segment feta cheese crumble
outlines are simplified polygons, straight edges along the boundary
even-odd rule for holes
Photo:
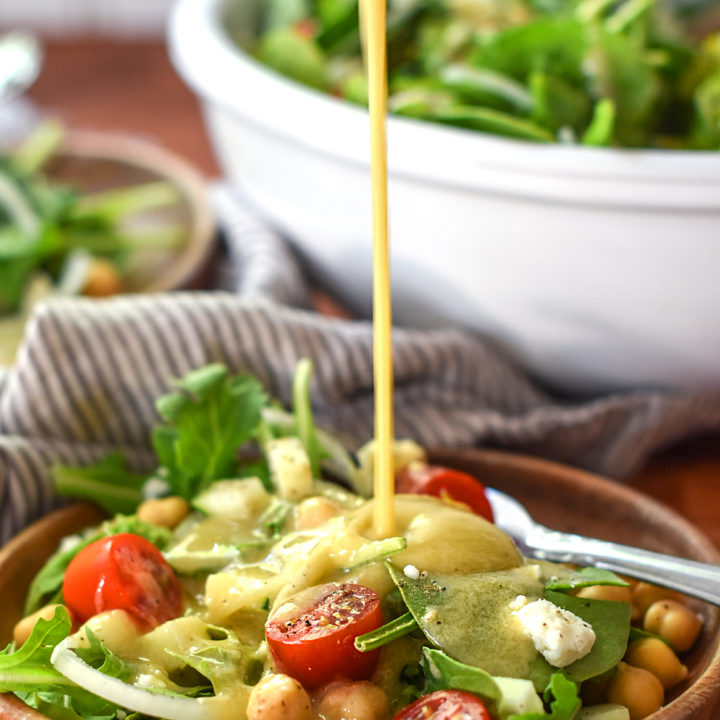
[[[514,600],[510,602],[509,606],[511,610],[515,611],[519,610],[523,607],[528,604],[529,601],[525,595],[518,595]]]
[[[420,576],[420,572],[418,568],[413,565],[409,564],[404,567],[403,572],[406,577],[413,580],[417,580]]]
[[[546,600],[542,599],[525,604],[513,613],[519,619],[525,631],[531,638],[535,647],[552,666],[560,668],[564,667],[587,655],[593,647],[596,636],[591,626],[573,613]],[[513,602],[517,603],[518,597]]]

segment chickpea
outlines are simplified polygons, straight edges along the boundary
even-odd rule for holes
[[[298,681],[284,674],[273,674],[265,677],[253,688],[248,702],[247,713],[248,720],[312,720],[313,715],[309,695]]]
[[[314,528],[321,525],[342,512],[340,505],[332,500],[321,496],[316,497],[312,497],[302,501],[295,509],[295,526],[297,530],[305,530]]]
[[[661,637],[669,643],[676,652],[683,652],[691,648],[698,636],[702,626],[702,621],[694,612],[684,605],[674,600],[661,600],[652,604],[646,611],[643,622],[644,629]]]
[[[53,619],[56,609],[62,605],[56,604],[50,604],[41,608],[35,612],[21,619],[15,626],[13,632],[13,636],[15,643],[19,646],[23,645],[30,636],[38,620],[41,618],[47,620]]]
[[[116,266],[108,260],[100,258],[92,258],[89,265],[88,270],[82,290],[83,294],[94,297],[104,297],[121,293],[125,289],[122,278]]]
[[[625,661],[630,665],[648,670],[658,678],[666,690],[672,687],[684,679],[688,672],[687,667],[683,665],[670,647],[659,638],[642,638],[631,643],[625,656]]]
[[[389,716],[389,703],[385,692],[377,686],[367,681],[359,681],[357,682],[339,682],[330,684],[325,690],[318,702],[317,713],[326,720],[383,720]]]
[[[621,661],[618,666],[617,672],[608,682],[607,697],[608,702],[625,706],[629,710],[630,720],[642,720],[656,711],[662,706],[664,695],[663,686],[656,676],[647,670],[631,666]]]
[[[622,602],[631,603],[631,591],[629,587],[605,585],[594,585],[579,589],[575,594],[578,597],[609,601]]]
[[[176,496],[172,496],[164,498],[147,500],[140,504],[137,511],[138,518],[146,522],[171,529],[177,526],[190,512],[190,507],[187,501],[180,497]]]
[[[643,617],[650,606],[659,600],[670,599],[680,601],[680,596],[675,591],[645,582],[640,581],[633,587],[632,594],[632,602],[633,606],[637,611],[637,617]]]

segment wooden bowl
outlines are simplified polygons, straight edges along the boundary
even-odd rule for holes
[[[172,153],[148,141],[124,135],[86,131],[71,131],[65,137],[61,147],[43,170],[49,177],[86,193],[90,193],[160,181],[170,182],[179,190],[179,198],[175,203],[137,213],[132,218],[133,227],[147,230],[160,226],[177,226],[181,231],[177,244],[165,249],[138,246],[127,257],[123,269],[123,282],[127,293],[154,293],[201,286],[215,247],[214,219],[203,178],[186,162]],[[0,317],[0,367],[12,364],[23,333],[24,321],[33,308],[25,308],[22,314]]]
[[[139,248],[129,260],[125,279],[129,292],[162,292],[188,287],[196,281],[207,265],[214,247],[214,222],[204,180],[186,161],[157,145],[142,139],[124,135],[87,131],[68,132],[61,148],[45,169],[53,179],[68,183],[87,193],[163,180],[171,182],[179,191],[180,198],[176,204],[140,213],[136,221],[144,227],[159,224],[174,224],[183,228],[183,236],[177,247],[167,250],[148,250]]]
[[[524,503],[539,521],[561,530],[581,533],[715,564],[720,563],[720,553],[706,536],[672,511],[638,492],[576,469],[537,459],[496,452],[476,450],[439,450],[432,453],[433,461],[470,472],[487,484],[510,493]],[[72,505],[56,512],[29,528],[0,551],[0,591],[4,612],[0,614],[0,643],[8,641],[14,624],[20,616],[23,600],[29,581],[62,536],[97,522],[100,516],[96,509],[87,505]],[[669,703],[652,716],[653,720],[712,720],[720,715],[720,610],[700,602],[693,602],[693,608],[704,617],[703,631],[691,652],[683,658],[689,669],[689,677],[669,694]],[[29,711],[14,697],[0,695],[0,716],[25,720],[45,717]]]

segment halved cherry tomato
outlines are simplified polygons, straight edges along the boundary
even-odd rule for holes
[[[284,673],[295,678],[306,688],[314,689],[336,678],[359,680],[368,678],[374,669],[378,658],[378,651],[362,653],[354,648],[355,637],[376,629],[383,624],[379,598],[373,589],[351,583],[330,583],[303,592],[292,598],[286,609],[282,607],[266,622],[265,631],[268,645],[278,668]]]
[[[440,466],[436,466],[417,463],[411,463],[398,473],[396,477],[396,492],[401,493],[424,494],[442,498],[447,497],[455,501],[461,502],[467,505],[477,514],[492,522],[493,518],[492,509],[486,496],[483,484],[473,476],[463,472]]]
[[[399,711],[392,720],[455,720],[460,717],[464,720],[491,720],[491,716],[484,704],[478,697],[471,693],[465,691],[451,690],[441,690],[422,697]]]
[[[158,549],[143,537],[129,533],[122,533],[95,541],[80,551],[70,563],[66,571],[63,583],[63,594],[65,602],[75,617],[82,623],[98,613],[109,610],[122,609],[130,613],[142,629],[148,630],[166,621],[177,617],[182,613],[183,605],[181,584],[173,571]]]

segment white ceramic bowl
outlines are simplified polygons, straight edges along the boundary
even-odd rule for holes
[[[402,118],[389,118],[388,129],[394,318],[397,323],[418,326],[458,324],[489,334],[508,347],[532,373],[562,388],[586,391],[643,385],[720,386],[720,152],[628,151],[528,144]],[[298,85],[261,66],[230,39],[251,40],[260,0],[179,0],[170,19],[170,53],[181,76],[200,96],[212,140],[226,176],[295,241],[321,280],[355,311],[369,315],[371,292],[371,243],[368,120],[363,109]]]

